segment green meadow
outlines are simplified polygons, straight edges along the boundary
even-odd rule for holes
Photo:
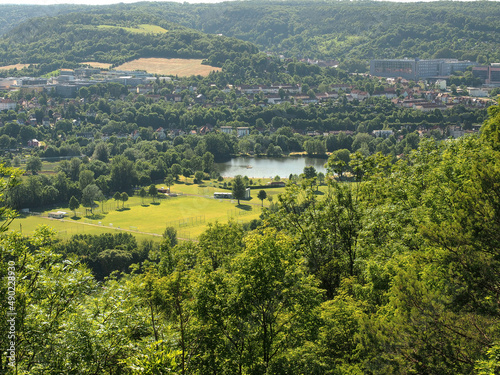
[[[177,230],[179,239],[195,240],[206,228],[209,223],[233,220],[243,223],[260,217],[262,202],[256,197],[260,189],[253,189],[251,200],[241,200],[239,207],[236,200],[214,199],[212,194],[217,191],[230,191],[221,189],[217,182],[211,182],[207,187],[188,183],[179,183],[171,187],[172,196],[159,195],[155,202],[149,196],[143,199],[137,195],[130,197],[127,202],[117,202],[111,199],[93,209],[92,216],[87,208],[81,207],[76,210],[77,216],[67,207],[60,207],[41,211],[41,215],[33,216],[27,215],[16,218],[11,226],[12,230],[22,230],[26,234],[32,233],[39,225],[47,225],[53,227],[61,238],[67,238],[75,234],[84,233],[97,234],[116,231],[127,231],[141,238],[158,238],[167,226],[173,227]],[[47,214],[52,211],[64,211],[69,214],[64,219],[48,219]],[[279,193],[284,191],[284,188],[265,189],[269,196],[275,196]],[[269,206],[270,200],[264,200],[264,207]],[[158,183],[157,187],[164,186]]]
[[[122,29],[129,32],[133,33],[148,34],[157,34],[166,33],[169,31],[157,25],[145,24],[141,24],[136,27],[125,27],[109,25],[99,25],[98,28],[101,29]]]

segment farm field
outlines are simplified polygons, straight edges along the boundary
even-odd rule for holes
[[[104,69],[108,69],[113,65],[108,63],[92,62],[83,62],[80,64],[84,65],[88,65],[94,68]]]
[[[0,70],[8,70],[16,68],[18,70],[20,70],[32,64],[13,64],[15,65],[0,66]]]
[[[201,65],[202,59],[180,59],[174,58],[170,59],[162,58],[141,58],[122,64],[115,69],[120,70],[126,70],[130,71],[139,70],[144,70],[149,73],[154,74],[185,76],[197,75],[206,76],[213,71],[220,71],[221,68],[205,65]]]

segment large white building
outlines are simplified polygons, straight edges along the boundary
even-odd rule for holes
[[[404,78],[410,80],[414,80],[434,78],[447,77],[457,71],[464,72],[468,66],[476,66],[477,62],[465,61],[461,61],[454,59],[433,59],[429,60],[411,59],[380,59],[370,61],[370,73],[372,76],[385,77]]]
[[[16,102],[10,99],[0,98],[0,111],[5,110],[12,110],[16,109]]]

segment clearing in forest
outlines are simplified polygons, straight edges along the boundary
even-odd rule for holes
[[[99,25],[98,28],[101,29],[122,29],[129,32],[133,33],[148,34],[159,34],[166,33],[169,31],[157,25],[145,24],[141,24],[136,27],[125,27],[109,25]]]
[[[13,64],[15,65],[0,66],[0,70],[7,70],[14,69],[20,70],[31,65],[32,64]]]
[[[169,75],[186,76],[197,75],[206,76],[213,71],[220,71],[220,68],[201,64],[202,60],[200,59],[186,59],[172,58],[168,59],[164,58],[141,58],[123,64],[116,68],[118,70],[126,70],[130,71],[139,70],[144,70],[149,73],[154,74]]]

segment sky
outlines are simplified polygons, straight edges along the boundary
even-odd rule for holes
[[[228,0],[0,0],[0,4],[17,4],[15,5],[24,4],[46,5],[57,4],[76,4],[99,5],[105,5],[121,3],[133,3],[141,1],[172,1],[194,3],[215,3],[224,1]],[[407,2],[414,1],[434,1],[432,0],[388,0],[391,1]]]
[[[0,4],[13,4],[17,5],[24,4],[41,5],[64,4],[75,4],[98,5],[107,5],[121,3],[133,3],[143,1],[174,1],[178,2],[201,3],[215,3],[220,2],[225,0],[0,0]]]
[[[98,5],[107,5],[121,3],[133,3],[143,1],[163,1],[161,0],[0,0],[0,4],[12,4],[17,5],[24,4],[41,5],[64,4],[75,4]],[[191,3],[214,3],[223,1],[225,0],[162,0],[165,1],[190,2]]]
[[[0,5],[5,4],[13,4],[17,5],[22,4],[48,5],[55,4],[76,4],[99,5],[105,5],[121,3],[133,3],[143,1],[159,1],[157,2],[166,1],[186,2],[191,3],[215,3],[229,0],[0,0]],[[422,1],[436,1],[434,0],[388,0],[391,1],[403,2]],[[500,0],[493,0],[496,1],[500,1]]]

